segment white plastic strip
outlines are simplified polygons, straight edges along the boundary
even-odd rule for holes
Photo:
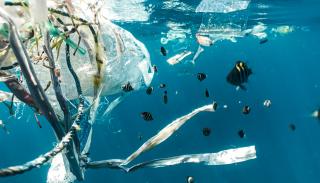
[[[196,9],[196,12],[211,13],[228,13],[247,9],[248,6],[250,2],[250,0],[202,0],[201,2]]]

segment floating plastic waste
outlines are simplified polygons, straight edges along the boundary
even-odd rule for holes
[[[211,13],[228,13],[242,10],[247,9],[248,6],[250,2],[250,0],[202,0],[196,9],[196,12]]]
[[[167,60],[167,63],[171,64],[169,65],[174,65],[180,63],[183,59],[192,54],[192,52],[190,51],[185,50],[184,52],[183,50],[183,52],[176,55],[175,55]]]

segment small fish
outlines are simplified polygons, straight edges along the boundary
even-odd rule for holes
[[[268,99],[264,101],[263,104],[265,107],[269,108],[271,104],[271,100],[268,100]]]
[[[168,102],[168,98],[167,91],[164,91],[163,100],[164,104],[167,104]]]
[[[130,83],[129,81],[128,83],[122,86],[122,90],[125,92],[129,92],[133,90],[133,88]]]
[[[159,88],[165,88],[166,86],[166,84],[162,83],[159,85]]]
[[[293,131],[297,130],[296,129],[296,126],[293,124],[289,124],[289,129]]]
[[[226,78],[229,83],[236,86],[239,86],[241,89],[246,90],[245,86],[243,84],[247,82],[249,77],[252,73],[252,70],[242,61],[237,61],[234,67],[229,73]]]
[[[167,54],[167,50],[163,47],[161,45],[160,51],[163,56],[166,56]]]
[[[156,65],[153,65],[153,70],[156,74],[158,71],[158,69]]]
[[[238,131],[238,134],[240,138],[244,138],[246,135],[244,131],[245,130],[242,130]]]
[[[153,87],[149,86],[146,90],[146,94],[151,95],[153,91]]]
[[[207,75],[204,73],[198,73],[197,75],[197,79],[200,81],[202,81],[206,79]]]
[[[213,104],[213,108],[215,112],[218,106],[217,102],[214,101]]]
[[[204,127],[202,131],[204,136],[209,136],[211,132],[211,129],[206,127],[205,129]]]
[[[206,88],[205,93],[205,95],[208,99],[210,97],[208,89]]]
[[[251,110],[249,106],[244,106],[242,112],[242,113],[246,115],[250,113]]]
[[[188,176],[187,179],[187,183],[194,183],[195,182],[193,177],[192,176]]]
[[[142,111],[141,116],[145,121],[152,121],[153,119],[152,114],[149,112],[143,112]]]

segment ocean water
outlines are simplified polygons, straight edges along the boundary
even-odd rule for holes
[[[317,141],[320,137],[320,121],[310,115],[320,106],[320,52],[319,48],[320,38],[320,0],[280,0],[276,1],[252,0],[247,9],[227,14],[203,13],[195,13],[195,9],[201,1],[195,0],[187,0],[157,1],[143,1],[144,6],[150,9],[148,21],[128,21],[114,20],[116,24],[128,30],[148,48],[152,64],[157,65],[158,69],[151,84],[155,89],[152,95],[146,95],[145,90],[134,91],[107,116],[93,126],[93,135],[90,156],[91,160],[125,158],[165,126],[175,119],[190,112],[196,108],[217,101],[218,109],[213,113],[200,113],[189,121],[170,138],[162,144],[140,156],[135,162],[186,154],[216,152],[227,149],[252,145],[256,146],[257,159],[231,165],[207,166],[200,164],[188,164],[152,169],[141,169],[131,173],[110,169],[86,170],[84,182],[139,183],[154,183],[187,182],[187,177],[192,176],[196,183],[229,183],[242,182],[251,183],[264,182],[319,183],[320,155],[320,147]],[[50,126],[43,117],[39,117],[43,128],[38,127],[30,109],[16,110],[20,114],[16,118],[8,116],[7,107],[0,105],[0,119],[6,122],[10,134],[6,134],[0,128],[0,168],[27,162],[51,149],[55,144],[55,139]],[[231,23],[240,26],[242,31],[260,24],[266,25],[267,42],[261,45],[259,38],[251,35],[236,37],[235,42],[228,40],[219,40],[209,47],[204,47],[204,51],[197,59],[194,65],[189,62],[193,56],[188,57],[179,64],[172,66],[165,62],[168,58],[185,50],[196,52],[198,45],[195,36],[201,26],[225,26]],[[247,90],[238,90],[226,81],[226,77],[237,60],[244,60],[253,71],[246,86]],[[0,178],[0,182],[16,183],[27,182],[46,182],[49,164],[23,174],[4,178]],[[150,111],[155,119],[147,123],[140,116],[141,111]],[[202,83],[195,77],[198,72],[206,73],[207,77]],[[289,26],[291,31],[279,33],[275,30],[281,26]],[[168,90],[168,104],[163,104],[162,97],[164,90]],[[242,107],[249,104],[251,111],[248,115],[242,114]],[[206,127],[211,128],[210,136],[203,136],[202,129]],[[161,45],[167,49],[168,55],[163,57],[160,52]],[[246,138],[239,138],[238,130],[245,130]],[[269,108],[264,107],[263,103],[268,98],[272,103]],[[159,83],[166,83],[166,89],[159,89]],[[210,91],[210,97],[206,98],[204,93],[206,88]],[[290,123],[296,126],[295,131],[289,128]],[[181,24],[178,31],[172,25]],[[214,17],[210,24],[208,20]]]

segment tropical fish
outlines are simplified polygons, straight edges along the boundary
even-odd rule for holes
[[[233,85],[238,86],[242,89],[245,90],[246,90],[246,88],[243,84],[247,82],[249,77],[252,73],[252,70],[242,61],[237,61],[234,67],[229,73],[227,76],[227,82],[228,82]]]
[[[268,99],[264,101],[263,104],[264,106],[268,108],[268,106],[269,108],[271,104],[271,100],[268,100]]]
[[[295,125],[291,123],[290,125],[289,123],[289,129],[293,131],[297,130],[296,129],[296,126]]]
[[[194,178],[192,176],[188,176],[187,179],[187,183],[194,183]]]
[[[153,70],[156,74],[158,71],[158,69],[156,65],[153,65]]]
[[[240,138],[244,138],[246,135],[244,131],[245,130],[240,130],[239,129],[238,134]]]
[[[167,91],[164,91],[163,100],[164,104],[167,104],[168,102],[168,100]]]
[[[205,93],[205,95],[208,99],[209,95],[210,97],[208,89],[206,87]]]
[[[162,83],[158,86],[161,88],[165,88],[166,86],[166,84]]]
[[[152,121],[153,119],[152,114],[149,112],[143,112],[142,111],[141,116],[145,121]]]
[[[204,127],[202,131],[204,136],[209,136],[211,133],[211,129],[206,127],[205,128]]]
[[[213,109],[215,112],[218,106],[217,102],[214,101],[213,104]]]
[[[201,81],[205,80],[207,76],[206,75],[205,73],[199,73],[197,74],[197,78],[200,82]]]
[[[146,90],[146,94],[151,95],[153,90],[153,87],[149,86]]]
[[[161,45],[160,51],[163,56],[166,56],[167,54],[167,50],[163,47]]]
[[[250,113],[251,110],[249,106],[244,106],[242,112],[242,113],[246,115]]]
[[[128,92],[133,91],[133,87],[131,85],[129,81],[128,83],[122,86],[122,90],[125,92]]]

